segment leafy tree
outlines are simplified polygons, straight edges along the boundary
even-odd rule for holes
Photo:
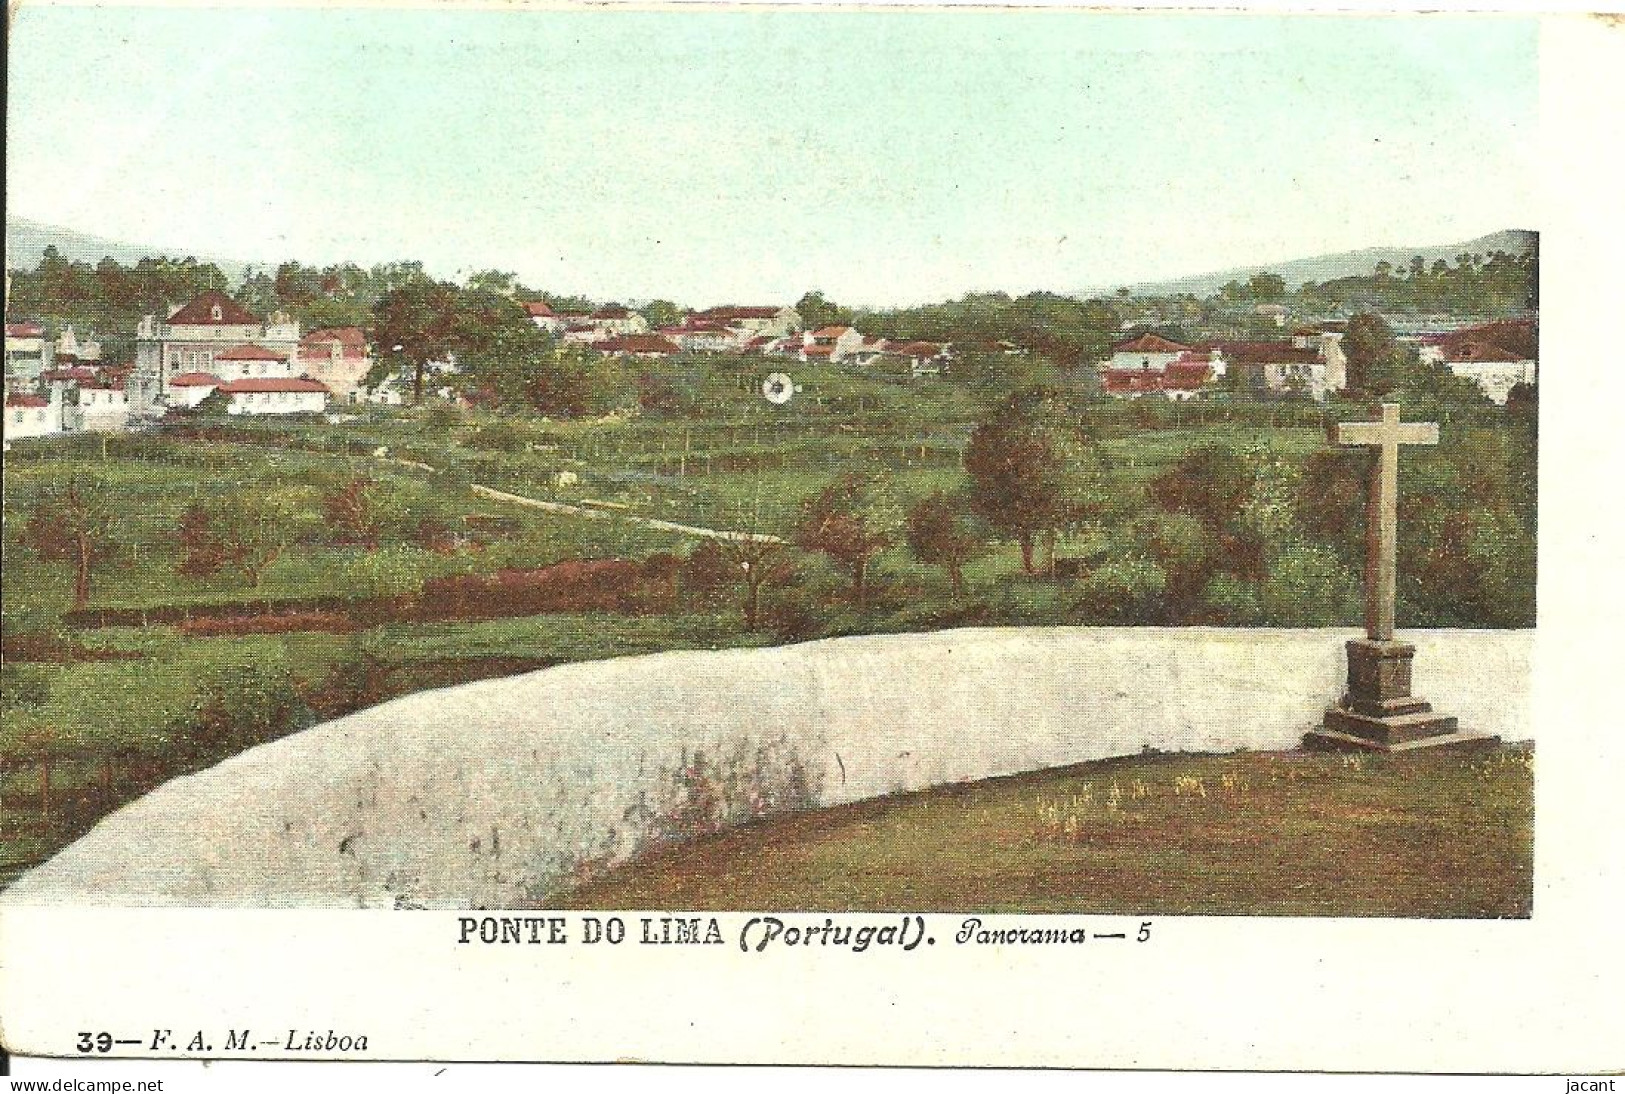
[[[1263,303],[1279,302],[1286,294],[1286,282],[1279,274],[1262,272],[1252,276],[1247,283],[1248,294],[1256,301]]]
[[[449,284],[424,280],[406,283],[385,293],[374,308],[374,337],[378,348],[377,361],[365,382],[371,386],[404,369],[409,370],[413,378],[413,399],[420,402],[428,364],[445,358],[454,348],[453,336],[457,323],[457,288]]]
[[[212,500],[195,500],[182,514],[179,539],[184,553],[176,571],[187,576],[210,576],[229,566],[237,570],[246,581],[257,587],[265,570],[296,540],[312,532],[317,524],[302,490],[274,491],[236,494]]]
[[[1378,397],[1398,388],[1404,380],[1405,355],[1388,324],[1379,315],[1366,313],[1354,316],[1349,320],[1343,346],[1347,359],[1347,389],[1352,396],[1368,398]]]
[[[795,309],[805,327],[814,330],[831,325],[853,325],[855,315],[851,309],[842,307],[827,300],[822,292],[814,290],[807,293],[797,302]]]
[[[73,475],[63,483],[46,488],[37,499],[21,538],[22,544],[33,548],[43,561],[67,561],[73,566],[75,578],[73,607],[81,610],[88,604],[93,568],[113,555],[114,549],[111,527],[112,513],[106,502],[110,485],[102,478]]]
[[[755,630],[761,617],[761,592],[768,584],[783,584],[794,572],[783,543],[759,534],[750,534],[722,542],[720,553],[725,561],[726,571],[733,580],[742,585],[744,590],[743,611],[744,624],[747,630]]]
[[[963,462],[972,482],[971,504],[993,530],[1016,541],[1021,547],[1024,571],[1036,573],[1034,555],[1036,540],[1043,535],[1052,549],[1055,537],[1103,514],[1104,501],[1098,452],[1084,435],[1074,416],[1055,392],[1041,388],[1013,394],[977,426],[966,449]]]
[[[879,478],[850,474],[833,482],[818,495],[804,502],[794,539],[803,549],[824,554],[850,574],[854,600],[860,609],[866,605],[868,567],[873,558],[893,543],[903,521],[900,513]]]
[[[652,328],[671,326],[682,321],[685,311],[670,300],[653,300],[638,311]]]
[[[336,543],[365,545],[369,547],[377,547],[379,529],[372,511],[371,491],[374,484],[371,478],[356,476],[325,495],[322,502],[325,524]]]
[[[948,572],[953,596],[957,598],[963,593],[963,565],[983,547],[973,523],[965,512],[960,500],[938,491],[923,499],[912,508],[908,514],[906,535],[908,546],[918,560],[929,565],[940,565]]]

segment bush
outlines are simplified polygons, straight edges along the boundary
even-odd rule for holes
[[[1225,625],[1240,626],[1256,625],[1263,616],[1257,584],[1229,574],[1218,574],[1209,581],[1203,592],[1204,615],[1212,622]]]
[[[175,735],[182,740],[189,740],[193,751],[204,760],[216,760],[309,726],[314,718],[299,696],[287,664],[279,658],[218,664],[204,682],[193,722]]]
[[[1260,589],[1260,597],[1266,621],[1273,625],[1294,627],[1351,624],[1361,617],[1359,585],[1347,567],[1329,550],[1306,543],[1296,543],[1281,552],[1273,561]]]
[[[1107,561],[1089,574],[1082,583],[1082,595],[1078,602],[1078,610],[1091,622],[1126,624],[1148,624],[1162,622],[1162,602],[1168,579],[1161,566],[1152,560],[1130,557]]]

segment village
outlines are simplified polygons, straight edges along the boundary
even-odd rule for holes
[[[284,310],[258,315],[224,292],[214,291],[142,319],[134,332],[134,359],[106,360],[96,335],[80,336],[71,325],[7,317],[5,340],[6,440],[147,428],[166,418],[192,413],[211,397],[233,416],[342,414],[359,406],[399,406],[414,399],[411,372],[378,369],[380,350],[370,330],[355,325],[307,330]],[[617,304],[572,309],[534,300],[517,302],[533,325],[556,344],[596,357],[635,362],[725,355],[761,359],[764,371],[812,361],[916,381],[949,378],[967,354],[1025,358],[1038,350],[1007,338],[948,341],[890,338],[842,322],[810,328],[793,305],[722,305],[691,312],[658,327],[636,309]],[[1256,397],[1324,403],[1347,388],[1346,319],[1305,320],[1286,330],[1290,313],[1278,304],[1255,308],[1248,338],[1171,338],[1154,329],[1124,329],[1107,356],[1069,370],[1069,382],[1081,391],[1118,399],[1210,400]],[[1535,385],[1538,353],[1533,316],[1477,321],[1438,316],[1397,329],[1395,340],[1468,382],[1496,405],[1504,405],[1515,387]],[[460,370],[455,352],[427,364],[431,398],[468,406],[475,393],[455,380]]]

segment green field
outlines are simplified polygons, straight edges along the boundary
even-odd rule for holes
[[[811,364],[796,371],[802,390],[788,406],[772,407],[756,394],[761,362],[723,360],[661,364],[685,400],[679,407],[571,421],[473,411],[369,408],[349,421],[195,421],[154,433],[15,441],[4,467],[6,702],[0,724],[0,862],[36,859],[135,792],[257,742],[394,695],[527,668],[676,648],[715,648],[973,624],[1034,625],[1190,621],[1324,625],[1357,622],[1359,527],[1320,542],[1301,530],[1263,578],[1240,569],[1229,529],[1192,546],[1167,545],[1169,515],[1152,504],[1150,485],[1196,450],[1221,448],[1271,505],[1310,505],[1312,490],[1292,501],[1290,476],[1324,448],[1327,415],[1365,415],[1363,408],[1219,403],[1178,407],[1079,401],[1079,421],[1098,449],[1112,518],[1062,535],[1055,553],[1082,565],[1082,578],[1025,574],[1017,544],[990,533],[965,566],[965,594],[953,596],[945,569],[918,561],[897,532],[871,565],[863,602],[848,594],[849,576],[823,554],[787,549],[793,568],[765,587],[756,627],[745,626],[743,589],[726,583],[701,595],[681,572],[658,602],[632,610],[406,622],[376,605],[412,603],[427,579],[536,570],[577,560],[687,558],[704,540],[639,524],[637,517],[790,537],[805,501],[844,474],[879,476],[901,512],[935,490],[961,496],[969,486],[962,453],[986,406],[965,387],[941,380],[910,381]],[[1407,468],[1431,505],[1410,522],[1419,538],[1406,557],[1440,556],[1425,581],[1466,583],[1458,598],[1447,585],[1402,585],[1406,618],[1431,625],[1512,625],[1533,613],[1532,490],[1489,512],[1489,532],[1465,542],[1478,551],[1527,551],[1528,565],[1493,586],[1475,555],[1450,568],[1461,533],[1452,513],[1508,490],[1461,469],[1511,466],[1520,450],[1494,410],[1479,410],[1447,431],[1450,447]],[[195,503],[271,496],[299,519],[256,580],[230,567],[205,576],[182,575],[181,515]],[[105,504],[106,557],[93,567],[87,612],[120,611],[119,624],[140,624],[148,611],[172,622],[95,627],[73,616],[74,565],[42,558],[25,534],[51,494],[71,479],[92,483]],[[321,600],[330,619],[304,630],[203,637],[174,624],[190,613],[275,611]],[[380,530],[372,542],[340,542],[325,519],[333,495],[362,479]],[[475,496],[472,484],[600,511],[601,519],[545,511]],[[1176,595],[1180,566],[1217,577]],[[448,533],[445,542],[418,541],[411,530],[426,522]]]

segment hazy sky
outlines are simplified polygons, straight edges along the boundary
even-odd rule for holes
[[[10,213],[120,239],[245,260],[374,261],[418,257],[442,277],[489,266],[515,271],[533,286],[603,298],[790,301],[813,286],[846,303],[906,303],[984,289],[1070,291],[1366,246],[1446,243],[1533,223],[1537,29],[1518,17],[1277,17],[968,12],[173,10],[22,7],[12,27],[7,180]]]

